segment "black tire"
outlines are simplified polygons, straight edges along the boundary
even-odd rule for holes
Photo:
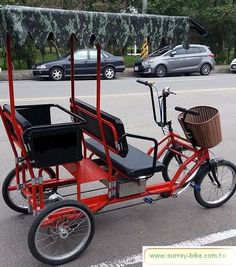
[[[194,195],[198,203],[204,207],[209,208],[215,208],[220,206],[229,200],[233,195],[236,189],[236,167],[233,163],[224,160],[220,162],[219,161],[216,168],[217,172],[217,177],[221,185],[221,187],[218,186],[213,177],[212,172],[211,166],[207,165],[200,170],[195,180],[195,184],[199,187],[199,190],[194,190]],[[210,198],[211,196],[219,198],[214,200]],[[206,195],[208,195],[208,199],[206,199]],[[228,179],[225,179],[226,175]],[[229,177],[232,175],[232,178]],[[209,186],[209,189],[206,187]]]
[[[205,63],[201,66],[200,73],[201,75],[205,75],[206,76],[210,74],[211,70],[212,69],[210,64],[206,63]]]
[[[163,179],[166,181],[170,181],[178,169],[181,164],[183,163],[184,159],[184,157],[176,154],[174,152],[170,151],[168,151],[165,155],[162,162],[165,166],[164,170],[162,172]],[[174,149],[184,155],[189,156],[193,153],[193,151],[181,146],[176,146]],[[185,175],[187,170],[192,167],[189,164],[189,168],[181,174],[180,178],[183,176],[181,175]]]
[[[28,245],[32,254],[35,258],[43,263],[50,265],[56,265],[68,263],[81,255],[86,249],[90,243],[93,237],[95,229],[94,222],[94,217],[90,210],[85,205],[74,200],[63,200],[51,205],[40,213],[31,226],[28,236]],[[84,236],[79,244],[76,241],[76,246],[72,250],[72,247],[75,243],[75,239],[71,243],[71,238]],[[60,250],[62,245],[65,245],[62,251]],[[55,254],[49,253],[51,249],[54,253]],[[47,225],[43,225],[45,221]],[[52,249],[56,247],[56,251]],[[58,252],[58,256],[54,252]],[[67,253],[65,249],[69,250]],[[59,211],[60,215],[57,215]],[[79,215],[75,214],[79,212]],[[81,230],[77,227],[81,227]],[[82,233],[78,232],[82,230]],[[40,235],[42,236],[40,240]]]
[[[2,188],[2,195],[5,202],[12,210],[25,214],[28,214],[28,205],[27,200],[24,195],[20,191],[16,189],[11,191],[9,191],[9,187],[14,185],[14,180],[16,177],[16,172],[14,167],[6,177],[3,183]],[[56,176],[54,171],[50,168],[47,168],[43,169],[47,174],[49,178],[55,178]],[[30,181],[30,178],[27,179],[27,173],[26,175],[26,181]],[[15,194],[14,198],[10,195],[14,193],[16,193]],[[39,168],[33,167],[34,171],[35,170]],[[21,170],[21,166],[19,170],[20,172]],[[19,199],[19,201],[16,200]]]
[[[103,71],[103,74],[104,78],[110,80],[114,78],[115,78],[116,74],[116,72],[114,68],[110,66],[106,67]]]
[[[51,80],[56,81],[60,81],[64,79],[64,72],[62,68],[60,67],[54,67],[50,70],[50,74],[49,75]]]
[[[157,66],[155,70],[155,73],[156,77],[163,78],[161,77],[165,77],[167,73],[167,69],[165,65],[161,64]]]

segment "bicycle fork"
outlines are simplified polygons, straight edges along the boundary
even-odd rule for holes
[[[216,160],[218,159],[213,159],[209,162],[210,164],[210,166],[211,172],[208,173],[208,177],[209,177],[212,183],[212,184],[217,185],[218,188],[221,188],[222,186],[217,176],[218,176],[217,168],[219,160],[220,161],[224,159]]]

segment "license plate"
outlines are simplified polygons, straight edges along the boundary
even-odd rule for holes
[[[134,68],[134,71],[138,71],[139,69],[136,65]]]

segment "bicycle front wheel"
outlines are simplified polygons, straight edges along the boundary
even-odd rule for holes
[[[180,153],[182,154],[180,155],[179,155],[171,151],[168,151],[164,157],[162,162],[165,166],[164,170],[162,172],[163,179],[166,181],[170,181],[174,176],[181,165],[186,159],[193,155],[194,152],[191,150],[187,148],[179,146],[175,146],[177,147],[173,147],[174,149]],[[194,161],[193,163],[188,165],[181,174],[179,178],[180,179],[185,177],[188,172],[194,164]]]
[[[194,195],[198,203],[204,207],[209,208],[215,208],[220,206],[229,200],[233,195],[236,189],[236,167],[233,163],[224,160],[216,164],[218,165],[214,167],[215,171],[215,179],[211,167],[209,166],[199,171],[198,177],[196,178],[195,183],[199,186],[199,190],[194,190]]]

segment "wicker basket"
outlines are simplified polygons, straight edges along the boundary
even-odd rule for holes
[[[183,130],[188,140],[197,146],[205,148],[211,148],[215,146],[221,142],[222,138],[220,120],[219,111],[215,108],[207,106],[199,106],[189,109],[191,110],[198,111],[200,115],[193,115],[188,113],[185,118],[185,122],[183,122],[183,113],[179,114],[178,119]]]

